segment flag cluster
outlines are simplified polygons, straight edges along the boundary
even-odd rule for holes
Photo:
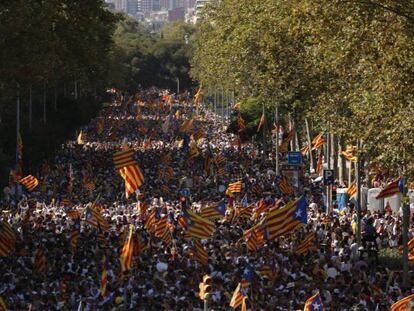
[[[316,250],[315,239],[315,234],[313,233],[309,233],[304,239],[297,247],[295,251],[297,254],[306,255],[311,251],[312,251]]]

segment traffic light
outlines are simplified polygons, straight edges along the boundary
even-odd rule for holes
[[[333,202],[337,200],[337,187],[336,185],[332,185],[332,200]]]
[[[204,275],[203,278],[203,283],[202,281],[199,285],[199,296],[201,300],[204,300],[209,298],[211,291],[212,278],[208,275]]]

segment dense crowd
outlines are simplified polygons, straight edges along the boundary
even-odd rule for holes
[[[6,195],[2,202],[1,217],[11,225],[17,236],[15,248],[8,257],[0,257],[0,293],[10,310],[75,310],[81,302],[82,310],[203,310],[203,303],[198,296],[198,286],[204,274],[209,274],[213,281],[210,310],[228,310],[233,292],[249,267],[253,274],[247,294],[248,310],[300,310],[310,296],[319,290],[325,310],[388,310],[391,304],[414,292],[414,287],[402,289],[402,273],[391,270],[371,256],[361,256],[356,238],[356,211],[352,204],[328,216],[320,195],[322,187],[302,172],[294,195],[284,195],[277,186],[273,158],[263,158],[256,145],[250,142],[240,147],[234,142],[237,137],[226,132],[225,122],[206,108],[197,107],[151,90],[131,96],[117,95],[113,102],[105,106],[98,117],[82,130],[84,145],[71,140],[58,149],[53,163],[46,163],[32,174],[38,177],[40,184],[33,192],[25,192],[17,201],[15,195]],[[243,184],[243,192],[234,194],[234,206],[240,205],[243,198],[256,206],[260,200],[284,205],[296,196],[306,195],[308,207],[308,223],[295,232],[268,242],[254,252],[248,251],[242,233],[258,222],[257,218],[235,218],[233,207],[228,207],[225,216],[216,220],[213,238],[200,241],[208,254],[208,265],[202,264],[190,256],[191,241],[186,238],[177,222],[183,202],[196,211],[227,198],[225,191],[228,184],[240,180]],[[380,248],[398,248],[402,244],[400,215],[387,210],[374,213],[364,212],[362,230]],[[135,157],[146,179],[136,196],[125,198],[123,179],[117,174],[111,156],[125,145],[135,149]],[[141,236],[143,248],[135,252],[132,271],[125,275],[121,274],[119,255],[129,224],[133,224],[134,232]],[[162,215],[168,215],[173,239],[169,245],[143,228],[148,216],[157,207]],[[102,243],[99,230],[85,221],[85,210],[96,201],[111,227],[104,234],[106,242]],[[203,128],[203,136],[198,142],[198,154],[191,158],[179,126],[192,118],[193,133]],[[68,215],[68,209],[82,214],[81,234],[74,250],[69,243],[75,219]],[[305,254],[296,253],[297,246],[310,232],[315,234],[315,247]],[[108,262],[108,283],[105,298],[99,294],[103,256]],[[205,156],[209,151],[216,158],[222,156],[224,175],[214,161],[207,175]],[[34,270],[35,256],[39,249],[44,249],[45,267]],[[70,188],[69,175],[74,183]]]

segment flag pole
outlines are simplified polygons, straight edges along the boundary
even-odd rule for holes
[[[279,173],[279,116],[278,105],[276,102],[275,109],[275,123],[276,129],[275,156],[275,172],[276,176],[277,176],[281,175]]]
[[[266,123],[265,121],[263,125],[262,123],[263,131],[262,129],[263,137],[263,154],[262,158],[263,164],[264,165],[266,157],[266,136],[265,127]],[[264,116],[265,112],[264,101],[262,104],[262,115],[261,119]]]

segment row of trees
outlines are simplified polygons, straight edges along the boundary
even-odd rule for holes
[[[414,66],[414,3],[410,0],[363,1],[321,0],[224,0],[212,2],[207,8],[195,40],[195,46],[191,75],[211,89],[221,87],[235,91],[239,98],[257,97],[260,106],[264,103],[268,111],[273,111],[276,104],[283,116],[289,116],[299,131],[304,130],[305,121],[314,125],[314,132],[325,131],[333,134],[334,146],[361,143],[366,161],[391,170],[391,174],[399,174],[404,167],[410,175],[414,176],[414,134],[413,113],[414,109]],[[258,116],[247,118],[257,121]]]
[[[118,24],[114,34],[114,45],[111,51],[109,78],[110,84],[121,89],[133,91],[140,87],[147,87],[156,86],[165,88],[176,89],[178,78],[181,89],[192,87],[192,82],[189,75],[190,65],[189,61],[192,54],[192,42],[195,29],[192,25],[181,22],[167,23],[160,31],[155,32],[139,23],[135,20],[130,18],[126,18]]]
[[[92,95],[99,93],[107,86],[108,63],[114,29],[120,17],[107,10],[102,0],[15,0],[0,2],[0,161],[0,184],[6,184],[9,170],[15,164],[17,99],[20,98],[20,130],[23,140],[25,174],[30,172],[30,167],[46,159],[63,140],[75,134],[75,128],[89,120],[96,112],[98,107]]]

